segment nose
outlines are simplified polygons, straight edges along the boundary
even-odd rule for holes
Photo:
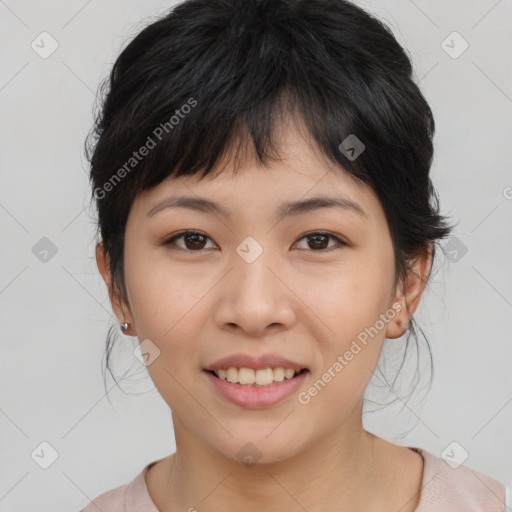
[[[215,321],[219,328],[226,330],[240,330],[249,336],[258,337],[275,332],[281,329],[288,329],[295,322],[297,309],[294,303],[294,295],[290,288],[283,270],[263,252],[255,261],[248,263],[237,255],[233,260],[234,266],[218,287],[215,315]]]

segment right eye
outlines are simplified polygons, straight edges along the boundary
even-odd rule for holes
[[[177,246],[179,249],[192,252],[198,252],[205,248],[206,240],[211,240],[208,236],[200,232],[196,231],[192,231],[183,231],[169,238],[162,241],[160,245],[167,246]],[[182,239],[184,243],[184,246],[181,246],[175,243],[175,241],[179,240]]]

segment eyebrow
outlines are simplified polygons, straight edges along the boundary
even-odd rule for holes
[[[279,206],[276,216],[279,221],[288,216],[295,216],[307,213],[322,208],[338,208],[353,212],[367,219],[367,215],[360,205],[348,199],[339,197],[317,196],[308,199],[284,203]],[[151,217],[161,210],[169,208],[186,208],[195,211],[228,217],[232,217],[232,212],[225,207],[213,201],[204,198],[183,196],[167,197],[157,204],[148,212],[147,217]]]

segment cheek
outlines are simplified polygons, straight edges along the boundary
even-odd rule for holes
[[[342,397],[350,403],[352,393],[362,394],[378,362],[384,341],[387,323],[382,321],[381,315],[386,313],[394,275],[390,271],[393,259],[383,258],[376,258],[371,255],[362,255],[320,281],[322,286],[310,287],[305,302],[310,305],[315,315],[309,315],[318,326],[313,335],[321,345],[318,347],[322,354],[322,367],[324,372],[331,371],[323,380],[330,382],[327,386],[331,391],[325,392],[324,399],[340,403]]]
[[[379,318],[380,314],[385,312],[388,305],[392,284],[392,276],[388,269],[376,262],[366,262],[361,259],[360,263],[350,265],[318,281],[322,285],[309,286],[304,302],[308,305],[338,342],[354,337],[360,332],[374,325]]]
[[[196,307],[211,286],[210,282],[211,278],[187,271],[182,268],[172,264],[171,260],[159,251],[146,251],[134,247],[132,252],[127,254],[125,261],[125,275],[131,309],[133,314],[139,336],[154,337],[158,339],[177,338],[177,332],[183,333],[183,329],[194,323],[190,320],[194,315]]]
[[[376,287],[371,280],[351,272],[349,277],[330,284],[325,293],[310,298],[315,306],[315,314],[324,321],[315,334],[319,349],[322,355],[322,367],[311,381],[311,386],[306,390],[305,401],[309,400],[310,412],[325,418],[329,423],[334,424],[344,421],[360,403],[379,360],[385,338],[386,326],[380,319],[380,315],[386,311],[387,290]],[[322,324],[328,325],[328,331]]]
[[[198,356],[199,352],[196,340],[201,339],[200,331],[205,322],[198,317],[204,315],[202,299],[211,287],[211,277],[193,275],[189,272],[178,271],[167,260],[156,257],[149,252],[145,253],[134,248],[125,262],[125,274],[131,309],[137,329],[137,335],[141,344],[148,338],[159,350],[153,349],[157,355],[147,368],[149,374],[160,394],[170,407],[176,407],[178,411],[190,405],[190,396],[183,390],[190,388],[191,369],[195,366],[199,369]]]

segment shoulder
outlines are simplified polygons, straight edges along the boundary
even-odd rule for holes
[[[146,485],[145,478],[148,469],[159,461],[153,461],[146,465],[135,477],[131,482],[103,493],[95,498],[84,508],[79,512],[159,512],[150,496]]]
[[[126,508],[125,504],[126,498],[126,491],[129,484],[125,484],[116,488],[103,493],[94,499],[83,509],[79,512],[98,512],[98,510],[105,512],[125,512]]]
[[[451,464],[427,451],[417,448],[411,448],[421,454],[424,460],[424,466],[421,492],[417,512],[452,512],[464,510],[466,512],[505,512],[505,488],[500,482],[465,465]]]

